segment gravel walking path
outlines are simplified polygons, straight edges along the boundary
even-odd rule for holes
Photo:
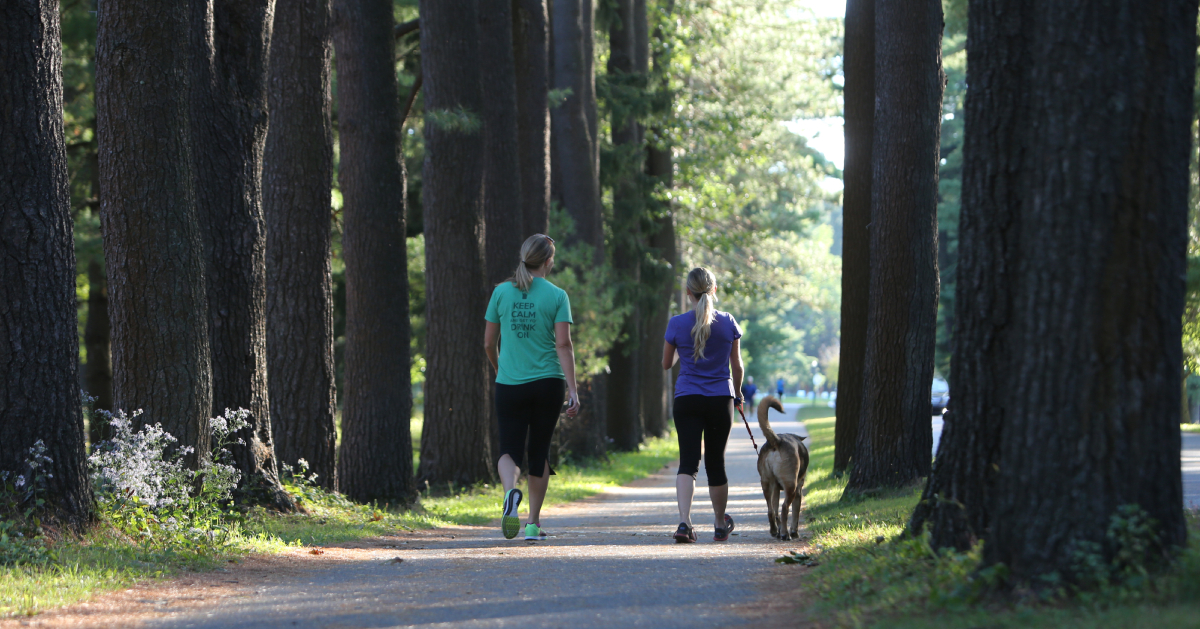
[[[727,471],[731,481],[729,511],[738,526],[728,543],[712,543],[712,513],[702,469],[692,514],[700,543],[677,546],[670,537],[678,523],[674,494],[675,465],[655,475],[586,500],[544,510],[543,524],[553,537],[543,542],[503,539],[498,526],[447,528],[373,540],[350,548],[328,548],[320,557],[303,548],[284,558],[260,558],[257,565],[174,585],[174,590],[152,587],[115,596],[123,601],[108,608],[136,607],[118,617],[99,600],[90,614],[86,604],[26,621],[61,626],[133,626],[162,628],[423,627],[559,627],[577,629],[596,627],[795,627],[801,595],[790,588],[800,567],[775,564],[773,559],[803,544],[770,538],[753,448],[738,418],[727,451]],[[773,412],[775,431],[806,434],[804,427]],[[764,440],[751,419],[758,444]],[[795,416],[795,405],[788,405],[788,419]]]

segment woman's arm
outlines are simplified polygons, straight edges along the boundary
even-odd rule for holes
[[[740,339],[734,339],[731,350],[730,359],[730,363],[734,387],[734,391],[738,392],[739,400],[741,395],[744,372],[740,351]]]
[[[668,370],[672,368],[679,358],[675,346],[668,341],[664,341],[664,346],[662,364],[664,370]]]
[[[567,415],[573,417],[579,412],[580,408],[576,379],[573,347],[573,343],[571,339],[569,322],[556,322],[555,326],[556,348],[561,367],[564,373],[568,390],[568,404]]]
[[[500,331],[499,323],[490,322],[486,322],[485,333],[485,351],[489,360],[494,370],[498,372],[498,354],[497,350]]]

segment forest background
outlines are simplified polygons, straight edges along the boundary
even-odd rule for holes
[[[705,0],[678,4],[652,3],[650,18],[662,33],[669,58],[660,88],[671,91],[675,100],[665,111],[647,89],[639,117],[644,125],[664,129],[675,160],[674,186],[650,191],[674,214],[681,268],[706,265],[719,276],[721,308],[736,314],[745,329],[743,348],[748,373],[763,384],[784,376],[789,392],[810,387],[814,361],[836,386],[840,292],[840,169],[793,130],[803,128],[802,121],[836,120],[839,114],[841,19],[819,16],[802,1]],[[106,293],[100,230],[94,89],[96,20],[93,1],[63,0],[62,19],[65,122],[78,269],[77,286],[82,386],[104,403],[109,382],[107,315],[90,316],[105,307]],[[403,147],[408,176],[408,260],[412,330],[412,382],[418,413],[425,366],[425,256],[422,215],[422,168],[424,161],[424,101],[419,90],[405,126]],[[587,299],[585,292],[603,293],[590,284],[610,273],[552,278],[572,291],[577,306],[598,308],[598,326],[575,326],[583,377],[605,370],[604,355],[619,334],[613,323],[624,304]],[[341,253],[341,192],[337,185],[338,141],[335,58],[333,115],[335,180],[332,194],[334,315],[339,393],[344,391],[342,349],[345,342],[345,268]],[[595,35],[598,108],[610,109],[617,86],[607,81],[609,5],[599,2]],[[613,240],[612,172],[620,167],[609,128],[601,128],[601,175],[607,243]],[[402,96],[411,92],[420,67],[418,42],[411,36],[397,45],[396,76]],[[395,0],[394,11],[398,25],[417,19],[417,0]],[[572,228],[565,212],[556,207],[551,220],[552,237]]]

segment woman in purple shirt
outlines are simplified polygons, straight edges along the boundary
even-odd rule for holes
[[[697,268],[688,273],[687,293],[694,310],[671,318],[665,336],[663,369],[671,369],[677,360],[682,365],[676,385],[673,412],[679,442],[680,462],[677,478],[677,496],[681,522],[674,536],[678,543],[694,543],[697,538],[691,524],[691,507],[703,440],[705,468],[709,483],[709,492],[715,515],[714,541],[727,541],[734,527],[733,519],[725,513],[728,497],[728,480],[725,472],[724,453],[732,425],[735,402],[740,408],[742,399],[736,393],[741,390],[743,374],[739,340],[743,334],[731,314],[715,310],[715,277],[708,269]]]

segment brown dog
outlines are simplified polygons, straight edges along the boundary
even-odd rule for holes
[[[802,502],[802,492],[809,460],[808,448],[802,443],[804,438],[793,434],[778,435],[771,429],[768,419],[768,409],[773,408],[783,413],[782,403],[775,397],[765,397],[758,406],[758,422],[766,440],[758,455],[758,469],[765,499],[767,503],[771,535],[785,541],[798,538],[799,513]],[[779,505],[779,494],[782,490],[784,497],[782,509]],[[789,508],[791,517],[789,526]]]

